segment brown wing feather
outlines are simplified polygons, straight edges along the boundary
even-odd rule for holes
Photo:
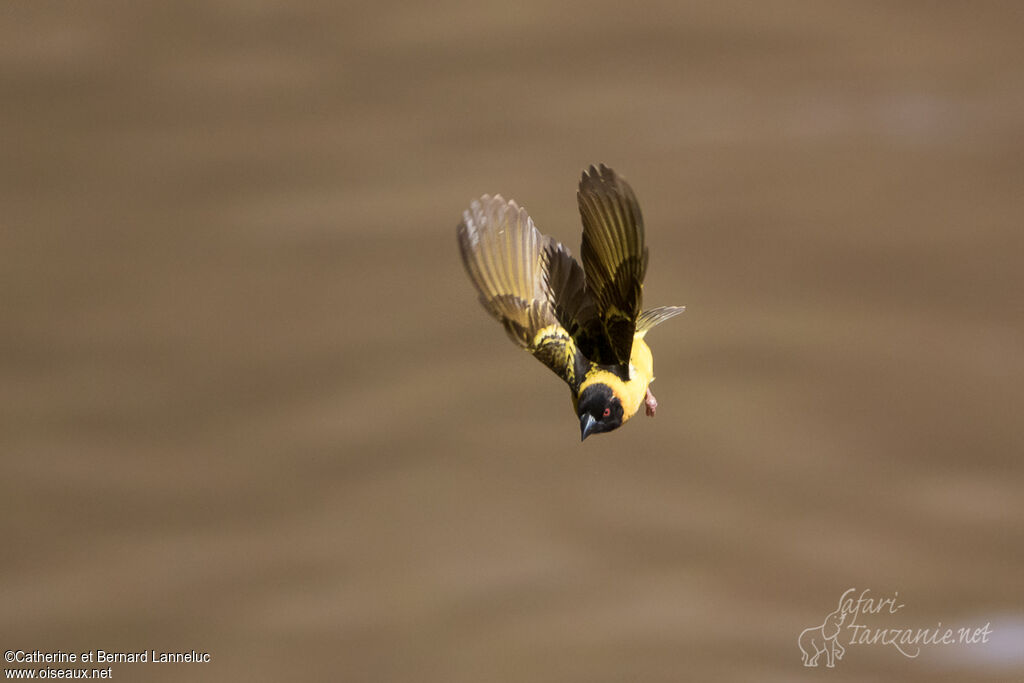
[[[554,268],[549,264],[553,254],[558,255],[561,245],[540,233],[524,209],[500,196],[484,195],[466,210],[456,231],[463,262],[485,309],[501,322],[513,341],[527,350],[572,386],[577,386],[583,375],[576,370],[579,359],[573,336],[559,319],[559,305],[565,311],[574,310],[579,305],[574,294],[556,294],[554,290],[565,292],[576,285],[582,289],[582,276],[577,277],[561,262]]]
[[[587,287],[594,300],[613,357],[597,361],[619,366],[620,371],[627,372],[637,320],[642,310],[642,285],[648,261],[648,253],[645,245],[643,221],[638,201],[629,185],[613,171],[602,164],[598,169],[593,166],[583,173],[578,192],[578,203],[583,225],[582,257]]]

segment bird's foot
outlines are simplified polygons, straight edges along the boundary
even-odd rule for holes
[[[646,408],[646,415],[649,417],[655,417],[658,402],[648,386],[644,401]]]

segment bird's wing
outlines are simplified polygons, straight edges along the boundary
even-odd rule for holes
[[[582,273],[576,273],[562,260],[563,246],[541,234],[524,209],[500,196],[484,195],[466,210],[456,231],[463,262],[471,280],[479,292],[482,306],[502,324],[513,341],[530,352],[571,386],[576,387],[582,379],[582,358],[571,333],[560,319],[560,314],[571,327],[573,316],[585,305]]]
[[[630,186],[612,170],[602,164],[598,169],[593,166],[583,173],[577,197],[583,225],[582,258],[587,288],[594,301],[611,357],[593,359],[599,363],[615,365],[624,376],[628,376],[628,367],[637,321],[642,309],[642,286],[649,256],[644,241],[644,230],[640,207]]]

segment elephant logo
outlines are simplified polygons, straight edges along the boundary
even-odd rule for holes
[[[845,653],[845,648],[837,641],[846,615],[841,606],[828,615],[821,625],[805,629],[798,638],[798,644],[801,651],[803,664],[807,667],[817,667],[821,655],[825,653],[826,667],[834,668],[836,659],[841,659]]]

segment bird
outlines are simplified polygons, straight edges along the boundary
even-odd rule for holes
[[[685,311],[685,306],[665,306],[642,310],[643,283],[648,262],[643,219],[635,193],[622,176],[603,164],[583,171],[576,196],[583,227],[580,264],[563,244],[541,233],[525,209],[514,201],[487,194],[471,202],[457,227],[457,239],[463,264],[485,310],[500,322],[514,343],[529,352],[569,385],[573,408],[579,421],[582,442],[593,434],[611,432],[626,423],[644,404],[647,416],[654,417],[658,404],[649,387],[654,378],[652,353],[644,338],[653,327]]]

